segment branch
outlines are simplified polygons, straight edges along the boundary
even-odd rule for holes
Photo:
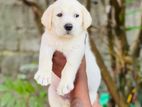
[[[104,82],[105,82],[108,89],[108,90],[116,103],[119,107],[128,107],[127,103],[125,101],[122,96],[120,96],[116,86],[111,76],[110,75],[108,70],[104,63],[104,62],[100,54],[100,53],[96,47],[95,43],[94,43],[93,39],[90,39],[91,45],[92,46],[92,50],[94,54],[96,57],[97,62],[101,70],[101,72]]]
[[[112,25],[113,21],[112,23],[113,19],[112,17],[113,11],[111,7],[107,15],[107,17],[108,19],[106,29],[107,27],[107,32],[108,46],[111,59],[111,66],[113,70],[116,68],[116,62],[115,61],[116,59],[114,55],[115,51],[114,50],[115,43],[114,45],[114,33],[113,35],[112,31],[113,33],[112,28],[113,30]]]
[[[142,42],[142,29],[141,29],[139,34],[137,38],[134,42],[135,43],[131,45],[131,47],[130,54],[131,54],[133,58],[135,58],[139,57],[140,53],[141,46]],[[142,25],[142,16],[141,18],[141,27]]]
[[[120,4],[118,1],[119,0],[110,0],[110,4],[113,8],[114,6],[115,12],[114,16],[115,18],[116,24],[115,29],[116,35],[118,38],[120,43],[122,54],[123,55],[124,53],[124,56],[127,55],[128,47],[128,42],[126,37],[125,28],[124,30],[125,26],[125,0],[120,0]]]
[[[45,0],[47,6],[48,5],[50,4],[49,0]]]
[[[43,31],[43,27],[41,23],[41,18],[43,11],[41,7],[36,3],[31,1],[26,0],[22,0],[23,3],[28,6],[31,7],[34,14],[35,21],[39,30],[40,33],[44,32]]]
[[[86,0],[87,2],[87,3],[86,7],[89,12],[91,11],[91,0]]]

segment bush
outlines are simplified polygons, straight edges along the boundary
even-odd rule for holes
[[[44,89],[35,83],[34,82],[32,83],[27,80],[23,80],[19,79],[15,80],[9,79],[5,79],[3,83],[1,84],[0,85],[0,107],[44,107],[46,103],[47,99],[47,94]]]

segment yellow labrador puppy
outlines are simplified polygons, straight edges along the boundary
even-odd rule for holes
[[[99,87],[101,79],[100,72],[94,56],[93,55],[90,48],[89,43],[87,32],[87,28],[91,25],[92,20],[90,15],[89,13],[84,6],[80,4],[77,0],[58,0],[48,7],[48,8],[44,13],[41,19],[42,23],[45,27],[45,31],[42,36],[40,52],[39,61],[39,66],[38,71],[35,75],[35,80],[40,84],[45,86],[51,84],[48,91],[49,95],[49,102],[51,107],[70,107],[69,98],[68,94],[74,87],[74,82],[76,75],[77,71],[79,67],[84,54],[85,54],[86,60],[86,69],[88,80],[89,93],[92,105],[95,100],[97,95],[97,91]],[[66,56],[67,62],[62,72],[61,79],[58,78],[52,71],[52,61],[53,53],[57,50],[61,52]]]

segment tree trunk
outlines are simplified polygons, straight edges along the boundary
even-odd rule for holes
[[[93,40],[91,39],[90,38],[92,49],[93,52],[96,57],[97,62],[101,70],[102,77],[105,82],[107,86],[108,90],[116,103],[119,107],[128,107],[128,105],[125,101],[122,96],[121,97],[114,82],[111,76],[110,75],[108,70],[104,63],[102,58],[97,48],[96,47],[96,46]]]

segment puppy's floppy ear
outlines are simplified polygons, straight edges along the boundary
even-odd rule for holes
[[[92,21],[91,15],[90,14],[87,9],[83,6],[82,6],[83,20],[83,26],[85,30],[91,25]]]
[[[49,30],[51,30],[52,22],[53,7],[55,6],[51,5],[45,10],[45,11],[42,16],[41,19],[42,24]]]

